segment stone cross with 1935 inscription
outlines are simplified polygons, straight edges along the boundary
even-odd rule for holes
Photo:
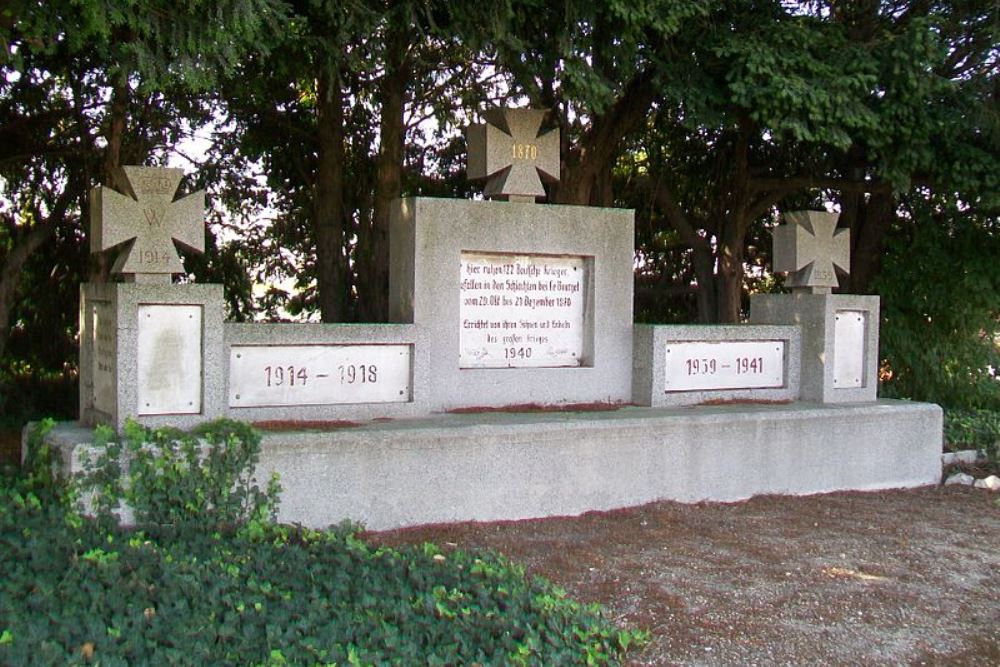
[[[91,190],[91,252],[100,252],[127,242],[132,242],[118,256],[111,271],[137,282],[169,282],[172,274],[185,272],[173,241],[197,252],[204,252],[204,191],[198,191],[174,202],[174,195],[183,176],[183,170],[175,168],[124,166],[122,182],[127,183],[132,192],[126,195],[104,186],[97,186]]]
[[[783,216],[787,224],[776,227],[773,231],[773,266],[775,272],[787,272],[785,284],[795,292],[804,292],[818,294],[828,294],[838,283],[835,267],[848,274],[850,266],[850,229],[837,229],[839,214],[821,211],[786,212]]]
[[[531,109],[490,109],[483,114],[487,123],[471,125],[466,131],[469,150],[467,172],[470,179],[488,178],[484,191],[485,196],[491,198],[505,198],[510,201],[531,202],[546,195],[539,173],[558,181],[560,168],[560,138],[558,128],[539,135],[539,131],[547,111]]]

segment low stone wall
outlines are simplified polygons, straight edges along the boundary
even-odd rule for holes
[[[595,413],[503,413],[444,415],[426,419],[379,422],[327,432],[270,433],[264,436],[258,479],[280,471],[283,490],[279,518],[318,528],[350,519],[375,530],[437,522],[504,520],[563,515],[626,507],[664,499],[686,502],[739,500],[760,494],[811,494],[843,490],[868,490],[912,487],[939,483],[941,471],[941,409],[937,405],[884,400],[875,403],[851,404],[728,405],[692,408],[631,408]],[[89,442],[90,431],[75,424],[60,424],[49,437],[69,472],[78,464],[73,450]]]

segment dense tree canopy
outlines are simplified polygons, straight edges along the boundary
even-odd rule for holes
[[[550,202],[635,208],[637,217],[637,317],[654,321],[740,321],[748,291],[780,286],[769,272],[769,230],[782,209],[835,206],[852,235],[852,268],[842,288],[885,296],[887,373],[903,394],[907,376],[926,372],[907,343],[912,335],[937,336],[941,355],[960,341],[995,353],[997,263],[977,261],[976,253],[994,241],[1000,200],[997,8],[984,0],[763,2],[687,0],[499,0],[489,3],[455,3],[444,0],[244,0],[164,2],[160,0],[13,0],[0,6],[0,353],[6,373],[73,370],[77,282],[106,279],[106,260],[88,258],[86,196],[94,184],[114,184],[119,164],[178,161],[213,194],[208,254],[186,260],[196,279],[224,282],[231,317],[313,317],[328,321],[382,321],[387,313],[388,218],[393,199],[402,195],[469,196],[477,186],[464,180],[464,140],[459,130],[496,104],[550,108],[547,124],[561,128],[562,178],[547,185]],[[943,327],[931,295],[970,296],[963,326]],[[990,360],[954,352],[953,378],[980,372]],[[914,270],[916,248],[927,261],[963,264],[962,273]],[[176,152],[193,133],[210,141],[209,150],[182,157]]]

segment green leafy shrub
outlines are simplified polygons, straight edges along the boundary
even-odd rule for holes
[[[0,585],[0,631],[8,640],[0,645],[2,664],[80,664],[87,652],[102,664],[239,664],[243,665],[412,664],[613,664],[644,634],[619,630],[602,617],[596,607],[580,605],[543,580],[525,577],[521,570],[499,557],[455,552],[444,557],[431,547],[401,551],[371,548],[351,533],[314,532],[270,526],[252,536],[246,531],[227,537],[158,542],[142,534],[111,533],[101,540],[85,530],[71,531],[36,507],[12,508],[0,519],[1,565],[6,575]]]
[[[1000,411],[986,410],[970,410],[946,409],[944,415],[944,437],[946,445],[952,450],[965,449],[975,449],[983,451],[995,462],[1000,461]]]
[[[1000,241],[994,217],[960,210],[955,204],[919,201],[910,202],[909,220],[891,232],[877,288],[882,297],[881,355],[887,361],[882,386],[882,395],[937,402],[944,406],[965,409],[985,408],[1000,409],[1000,383],[994,371],[1000,368],[1000,353],[997,346],[1000,334]]]
[[[496,664],[616,664],[629,647],[644,640],[647,634],[615,628],[594,605],[580,605],[543,579],[526,577],[522,569],[496,555],[459,552],[444,554],[431,545],[398,550],[370,547],[351,529],[320,532],[251,520],[235,532],[185,531],[164,539],[115,527],[103,530],[73,512],[69,503],[46,502],[22,488],[0,487],[0,658],[0,664],[239,664],[243,665]]]
[[[51,452],[45,441],[45,437],[56,423],[51,419],[43,419],[33,425],[28,435],[26,455],[20,471],[14,470],[4,470],[4,477],[6,483],[3,487],[8,490],[16,488],[23,489],[31,493],[44,493],[46,497],[58,497],[64,488],[55,477]]]
[[[220,528],[237,526],[250,520],[274,520],[280,489],[276,475],[270,480],[265,492],[260,489],[253,476],[260,454],[260,435],[248,424],[222,419],[202,425],[188,433],[172,428],[149,429],[129,420],[118,440],[110,428],[97,427],[94,439],[96,455],[84,464],[88,471],[79,482],[80,491],[87,494],[98,517],[118,522],[114,514],[126,507],[132,512],[135,524],[148,530],[191,526]]]
[[[580,605],[544,579],[527,577],[521,568],[492,553],[440,552],[433,544],[399,550],[369,547],[352,526],[323,531],[273,524],[264,515],[274,507],[271,493],[245,491],[260,443],[246,426],[224,421],[197,432],[210,446],[193,447],[194,437],[170,430],[149,431],[130,424],[120,448],[108,440],[90,478],[107,512],[113,502],[133,503],[144,529],[130,532],[114,523],[83,519],[51,474],[39,431],[33,438],[33,472],[0,480],[0,633],[0,664],[67,665],[79,664],[396,665],[587,665],[618,664],[627,650],[648,637],[648,633],[619,629],[602,616],[597,605]],[[184,529],[161,530],[167,520]],[[170,483],[180,484],[184,493],[171,493]]]

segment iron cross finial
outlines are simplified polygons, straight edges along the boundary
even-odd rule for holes
[[[507,198],[511,201],[535,202],[536,197],[545,197],[545,192],[539,173],[558,180],[560,168],[560,146],[559,129],[554,129],[539,136],[539,130],[547,111],[530,109],[491,109],[484,114],[487,123],[471,125],[466,131],[469,149],[467,173],[471,179],[489,178],[484,190],[484,196],[492,198]]]
[[[129,196],[103,186],[97,186],[91,192],[91,252],[99,252],[126,242],[132,243],[119,254],[111,273],[120,273],[133,280],[169,280],[173,273],[182,273],[184,269],[173,242],[177,242],[195,251],[204,252],[204,190],[174,201],[173,197],[183,176],[182,169],[130,166],[123,166],[124,177],[120,182],[127,183],[132,191]]]
[[[828,293],[838,284],[835,267],[846,273],[850,270],[850,229],[836,229],[839,214],[820,211],[797,211],[783,214],[787,224],[776,227],[773,232],[773,263],[775,272],[788,272],[785,284],[794,290],[819,294]]]

